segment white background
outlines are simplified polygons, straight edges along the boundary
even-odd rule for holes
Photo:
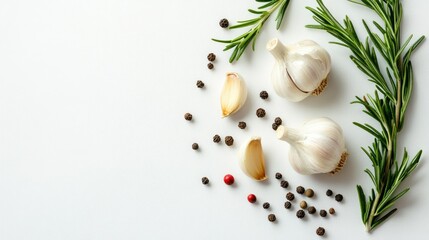
[[[212,37],[230,39],[244,30],[227,31],[218,26],[219,19],[226,17],[232,22],[252,17],[245,9],[258,6],[254,1],[236,0],[141,1],[135,0],[41,0],[37,1],[17,0],[0,2],[0,240],[104,239],[319,239],[314,230],[320,225],[327,229],[326,239],[423,239],[427,232],[425,220],[429,210],[427,147],[429,128],[427,124],[428,76],[427,60],[429,45],[426,41],[414,56],[415,90],[408,112],[406,125],[400,137],[400,146],[406,146],[411,154],[424,149],[423,162],[402,187],[412,186],[411,191],[396,204],[399,210],[388,222],[371,234],[366,233],[362,224],[355,186],[361,183],[368,194],[371,184],[363,170],[371,165],[359,148],[371,143],[371,137],[353,125],[353,121],[370,121],[358,105],[351,105],[354,96],[372,92],[373,87],[348,59],[349,50],[327,43],[334,39],[325,32],[307,29],[303,25],[314,23],[305,6],[315,6],[316,1],[292,1],[280,31],[275,31],[273,19],[268,21],[257,42],[255,52],[247,51],[237,64],[228,64],[229,52],[222,52],[223,45],[210,41]],[[343,127],[350,155],[347,166],[337,175],[302,176],[293,172],[287,160],[288,144],[276,140],[270,124],[276,116],[282,117],[285,123],[294,126],[312,118],[326,116],[332,118]],[[300,103],[291,103],[275,95],[269,81],[273,59],[265,49],[266,41],[278,36],[285,44],[308,38],[316,40],[331,53],[333,65],[330,84],[320,97],[311,97]],[[316,189],[316,198],[307,201],[319,209],[334,207],[338,213],[325,219],[313,215],[299,221],[295,216],[297,203],[292,211],[284,210],[285,192],[273,176],[279,170],[291,184],[290,191],[299,185]],[[237,165],[237,151],[241,142],[253,135],[262,136],[269,180],[259,184],[244,176]],[[219,93],[227,70],[238,72],[248,82],[249,98],[244,108],[232,118],[220,119]],[[404,1],[404,36],[428,34],[426,26],[428,1]],[[347,13],[360,27],[360,19],[374,17],[368,10],[345,1],[325,0],[326,4],[340,20]],[[215,144],[210,140],[214,134],[231,135],[236,139],[233,147]],[[328,187],[344,195],[345,199],[341,204],[323,195]],[[208,70],[206,56],[210,51],[217,54],[214,71]],[[223,184],[222,179],[227,172],[234,175],[237,183],[231,187]],[[254,112],[260,106],[268,111],[265,119],[257,119]],[[247,193],[256,193],[259,203],[252,205],[246,201]],[[261,100],[258,95],[262,89],[271,93],[268,101]],[[187,122],[182,118],[185,111],[194,114],[194,122]],[[276,213],[278,220],[274,225],[266,220],[269,213]],[[237,123],[243,119],[249,125],[245,131],[238,129]],[[207,84],[204,90],[196,88],[195,83],[199,78]],[[200,179],[204,176],[210,177],[210,186],[203,186]],[[201,149],[197,153],[191,149],[192,142],[199,142]],[[261,208],[264,201],[271,202],[271,210]]]

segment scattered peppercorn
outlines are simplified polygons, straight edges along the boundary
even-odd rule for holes
[[[296,214],[296,216],[300,219],[301,219],[305,217],[305,212],[302,210],[298,210]]]
[[[207,65],[208,69],[213,69],[214,67],[215,66],[211,63],[208,63]]]
[[[325,229],[322,227],[318,227],[316,231],[316,234],[319,236],[323,236],[325,233]]]
[[[268,219],[271,223],[272,222],[276,221],[276,217],[275,214],[270,214],[268,215]]]
[[[259,95],[261,99],[265,99],[264,100],[268,98],[269,97],[268,93],[264,90],[265,91],[261,91]]]
[[[211,62],[215,61],[216,57],[217,56],[213,53],[209,53],[207,57],[207,59]]]
[[[286,199],[290,201],[293,201],[295,197],[293,193],[292,192],[288,192],[286,195]]]
[[[232,185],[233,184],[235,180],[233,176],[229,174],[228,174],[224,176],[224,180],[225,184],[230,185]]]
[[[275,178],[277,179],[281,179],[282,178],[282,174],[278,172],[275,174]]]
[[[300,206],[302,209],[306,209],[307,207],[307,202],[306,201],[302,201],[300,202]]]
[[[238,127],[241,129],[245,129],[247,126],[246,122],[242,121],[241,121],[238,123]]]
[[[309,188],[305,190],[304,195],[310,198],[312,198],[314,195],[314,191],[310,188]]]
[[[229,25],[229,21],[225,18],[224,18],[219,21],[219,25],[223,28],[227,28]]]
[[[305,192],[305,188],[301,186],[299,186],[296,188],[296,192],[299,194],[303,194]]]
[[[328,189],[326,192],[327,197],[328,196],[332,196],[333,194],[332,190]]]
[[[216,134],[216,135],[213,136],[213,142],[218,143],[221,141],[221,137],[220,136]]]
[[[198,88],[203,88],[205,84],[204,83],[203,81],[199,80],[198,80],[196,84]]]
[[[266,113],[264,109],[262,108],[258,108],[256,112],[256,114],[258,118],[262,118],[265,117]]]
[[[187,113],[186,112],[184,116],[185,120],[190,121],[191,121],[193,116],[191,115],[193,114]]]
[[[263,202],[263,207],[264,209],[268,209],[270,206],[271,205],[267,202],[265,202],[264,204]]]
[[[335,214],[335,209],[334,208],[330,208],[329,211],[330,214],[333,215]]]
[[[310,214],[314,214],[316,212],[316,208],[314,206],[310,206],[309,208],[308,206],[308,213]]]
[[[203,177],[202,180],[202,184],[207,185],[209,183],[209,179],[207,177]]]
[[[290,201],[286,201],[284,205],[284,206],[286,209],[290,209],[292,205]]]
[[[282,119],[280,117],[276,117],[274,121],[275,124],[280,125],[282,124]]]
[[[255,195],[253,194],[249,194],[247,197],[248,201],[251,203],[255,203],[257,199]]]
[[[232,136],[226,136],[225,139],[225,144],[228,146],[232,146],[234,142],[234,140]]]
[[[272,128],[273,130],[277,130],[277,129],[279,125],[275,124],[277,123],[272,123]]]
[[[337,194],[336,196],[335,194],[335,199],[337,202],[341,202],[343,200],[343,196],[341,194]]]
[[[321,209],[319,213],[321,217],[326,217],[327,215],[327,214],[326,210],[322,209],[322,211]]]
[[[199,148],[199,147],[198,143],[193,143],[192,146],[193,151],[194,150],[198,150]]]
[[[282,180],[280,184],[282,188],[287,188],[289,185],[288,181]]]

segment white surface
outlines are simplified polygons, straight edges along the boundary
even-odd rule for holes
[[[315,228],[325,226],[328,239],[421,239],[426,233],[425,217],[429,212],[429,202],[426,154],[429,128],[427,123],[428,81],[427,54],[429,47],[427,41],[413,57],[416,81],[415,90],[400,143],[405,143],[411,154],[422,148],[425,152],[423,163],[403,186],[412,186],[412,190],[396,204],[400,211],[372,235],[363,231],[355,187],[359,183],[369,192],[370,182],[363,170],[371,165],[359,148],[371,143],[371,137],[353,125],[351,121],[369,121],[358,106],[349,104],[355,96],[372,91],[373,87],[348,59],[349,51],[327,43],[334,39],[324,32],[306,29],[305,24],[313,23],[310,13],[303,8],[307,5],[315,6],[315,1],[292,1],[281,31],[274,30],[273,18],[269,20],[256,45],[256,53],[247,52],[236,65],[227,63],[230,52],[222,52],[223,45],[210,41],[211,37],[230,38],[242,31],[226,31],[218,27],[218,20],[226,16],[231,22],[250,17],[245,8],[258,6],[254,1],[234,0],[143,1],[131,0],[55,0],[33,1],[19,0],[0,2],[0,240],[101,239],[317,239]],[[301,176],[294,173],[286,160],[288,145],[275,139],[270,123],[277,116],[281,116],[287,124],[296,125],[309,118],[329,116],[343,126],[351,156],[344,170],[336,176]],[[285,43],[308,38],[315,39],[331,53],[333,62],[332,79],[323,95],[294,104],[284,100],[275,95],[268,80],[273,60],[265,50],[265,44],[271,37],[279,37]],[[280,188],[273,174],[281,171],[293,187],[300,185],[314,188],[318,196],[312,203],[319,208],[335,207],[338,215],[325,219],[311,216],[302,222],[295,217],[295,212],[283,209],[285,190]],[[252,135],[262,136],[270,179],[264,183],[254,183],[238,169],[236,153],[241,142]],[[239,72],[248,83],[249,100],[245,108],[233,117],[221,120],[218,97],[226,70]],[[405,1],[404,34],[428,35],[426,26],[428,1]],[[325,0],[338,18],[348,13],[358,25],[361,18],[369,18],[368,11],[346,1]],[[234,136],[236,142],[232,148],[212,143],[211,138],[215,133]],[[323,194],[328,187],[345,196],[345,203],[339,204]],[[213,72],[206,69],[206,54],[213,51],[218,55]],[[224,186],[222,179],[225,173],[231,173],[237,178],[235,187]],[[259,106],[268,110],[266,119],[257,119],[254,113]],[[257,205],[250,205],[245,198],[251,191],[260,199]],[[257,96],[265,88],[270,94],[270,101],[263,101]],[[195,121],[190,123],[183,120],[184,112],[194,113]],[[268,212],[276,213],[278,220],[275,225],[267,221]],[[242,132],[236,125],[241,120],[248,122],[248,129]],[[194,84],[200,78],[207,84],[204,90],[197,89]],[[207,175],[211,181],[210,187],[202,186],[200,178]],[[193,152],[190,145],[195,141],[200,143],[201,151]],[[266,201],[271,202],[271,211],[263,210],[261,204]]]

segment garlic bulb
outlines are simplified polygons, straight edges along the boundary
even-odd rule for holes
[[[239,153],[239,158],[240,167],[245,174],[254,179],[260,181],[264,180],[267,178],[265,174],[265,164],[262,147],[261,142],[261,137],[252,137],[245,142],[241,147]]]
[[[238,111],[244,104],[246,100],[247,96],[247,89],[245,83],[239,76],[237,73],[227,73],[226,78],[221,94],[221,101],[222,117],[226,117]]]
[[[292,128],[284,126],[279,126],[276,132],[278,139],[286,141],[290,144],[289,156],[289,160],[294,170],[301,174],[333,173],[340,171],[344,165],[348,155],[346,148],[342,130],[340,126],[329,118],[319,118],[308,121],[298,128]]]
[[[272,39],[267,44],[266,48],[273,55],[276,60],[271,77],[271,82],[276,93],[280,96],[294,102],[300,101],[312,94],[314,95],[318,95],[323,91],[327,84],[328,75],[331,68],[331,61],[329,53],[314,41],[309,40],[305,40],[286,46],[281,43],[278,39]]]

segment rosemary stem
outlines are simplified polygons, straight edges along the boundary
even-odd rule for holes
[[[375,213],[378,206],[379,200],[380,202],[381,193],[384,189],[384,186],[383,186],[380,192],[378,192],[374,201],[371,207],[371,210],[369,218],[367,223],[366,224],[366,231],[369,232],[372,230],[372,223],[375,216]]]
[[[368,232],[372,230],[372,225],[381,196],[384,191],[385,184],[384,184],[387,180],[387,176],[391,173],[392,159],[392,151],[394,147],[393,144],[392,137],[396,140],[397,136],[393,131],[389,133],[389,139],[386,158],[386,163],[383,176],[382,185],[376,196],[373,203],[372,203],[370,215],[367,223],[366,224],[366,229]],[[395,128],[399,126],[400,116],[400,112],[402,105],[402,93],[401,89],[402,83],[401,79],[397,79],[397,99],[395,107],[395,124],[396,124]]]

